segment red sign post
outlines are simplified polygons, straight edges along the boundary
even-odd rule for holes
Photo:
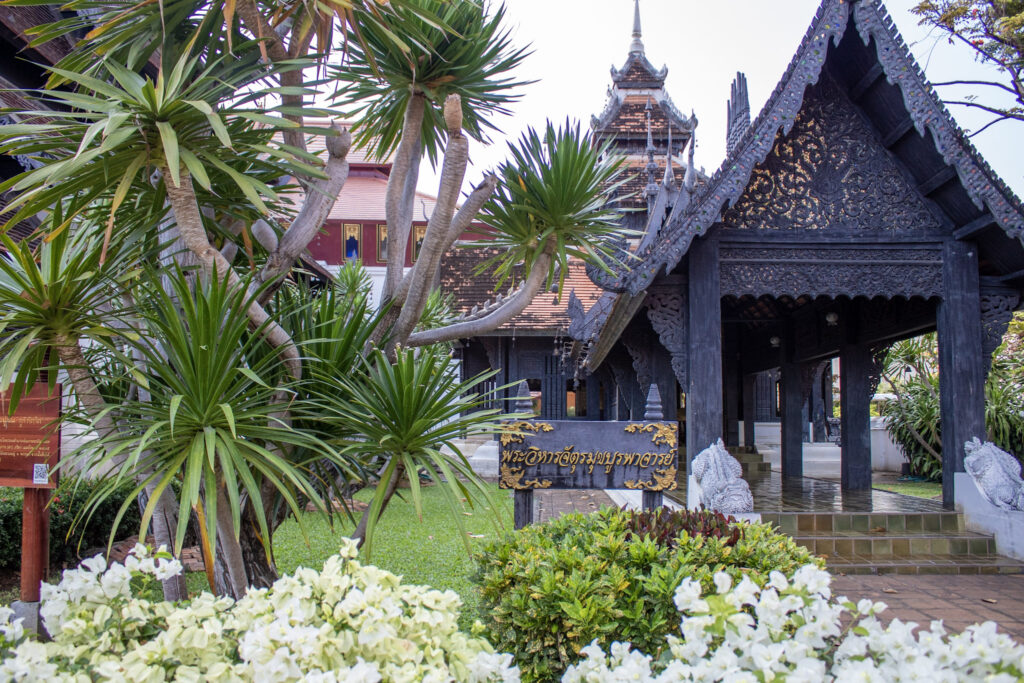
[[[38,383],[21,399],[15,412],[10,414],[8,392],[0,393],[0,486],[24,487],[22,530],[21,601],[38,603],[41,584],[49,564],[49,512],[47,506],[51,490],[57,486],[56,468],[60,454],[60,438],[58,424],[61,406],[61,385],[56,385],[53,394],[48,393],[47,383]]]

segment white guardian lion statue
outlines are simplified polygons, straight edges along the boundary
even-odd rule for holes
[[[1021,478],[1021,464],[1014,456],[1000,449],[991,442],[982,443],[977,437],[965,443],[966,456],[964,462],[965,469],[971,476],[981,492],[993,505],[1005,510],[1024,511],[1024,482]]]
[[[707,508],[725,514],[740,514],[753,512],[753,499],[748,485],[742,477],[742,467],[738,460],[728,453],[722,440],[718,441],[699,453],[691,463],[692,473],[700,487],[700,502]]]

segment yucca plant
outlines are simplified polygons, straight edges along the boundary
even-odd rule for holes
[[[250,514],[259,531],[267,564],[271,563],[272,526],[263,502],[268,489],[278,494],[301,524],[299,494],[324,510],[312,465],[323,458],[352,473],[350,464],[311,432],[294,429],[282,417],[282,394],[289,398],[294,394],[277,354],[268,352],[258,330],[251,330],[245,307],[251,295],[246,287],[232,286],[219,278],[201,278],[179,270],[162,278],[152,273],[143,281],[139,296],[142,325],[134,343],[145,359],[147,400],[129,400],[120,410],[121,430],[102,439],[107,449],[91,464],[95,471],[114,468],[105,485],[98,489],[86,514],[123,482],[144,474],[135,493],[153,482],[157,495],[177,480],[181,489],[174,551],[179,553],[191,513],[199,516],[208,569],[214,568],[213,549],[220,543],[216,559],[226,566],[226,576],[218,579],[218,592],[241,597],[247,587],[240,537],[243,517]],[[143,511],[140,533],[143,537],[154,509],[152,503]]]
[[[68,371],[75,374],[86,371],[79,342],[86,340],[94,344],[107,344],[119,335],[110,308],[118,304],[118,291],[133,278],[132,273],[123,271],[119,253],[102,263],[102,236],[93,231],[81,230],[73,233],[65,232],[48,242],[41,243],[36,251],[27,241],[17,243],[0,233],[0,243],[7,253],[0,259],[0,392],[10,390],[10,410],[15,409],[20,399],[37,379],[41,370],[55,369],[61,361]],[[57,372],[50,372],[48,376],[51,389],[57,379]]]
[[[509,143],[510,159],[499,168],[501,184],[485,206],[481,219],[486,227],[486,238],[472,246],[497,248],[499,253],[479,268],[494,268],[500,282],[511,276],[513,268],[521,266],[528,273],[549,253],[551,257],[546,265],[549,287],[557,271],[560,275],[560,288],[566,272],[569,256],[601,264],[612,257],[614,242],[625,234],[620,222],[622,214],[609,206],[607,199],[623,182],[620,178],[623,159],[612,155],[607,144],[595,147],[589,134],[581,132],[579,124],[567,121],[556,129],[549,121],[542,134],[530,127],[516,144]]]
[[[336,376],[321,378],[332,389],[317,397],[317,408],[322,420],[344,430],[354,431],[357,436],[338,444],[340,451],[353,458],[374,459],[382,463],[374,496],[361,521],[357,536],[365,533],[365,551],[371,553],[373,535],[378,518],[404,475],[408,477],[410,493],[417,515],[422,515],[419,473],[423,469],[435,482],[444,481],[444,492],[468,550],[468,543],[463,526],[461,501],[484,500],[491,511],[497,511],[489,491],[459,449],[456,440],[469,435],[496,432],[500,410],[484,408],[494,399],[489,393],[476,393],[480,383],[494,375],[493,370],[462,382],[457,375],[458,371],[446,348],[429,347],[422,349],[399,349],[392,362],[382,350],[374,350],[364,362],[363,372],[354,376]]]
[[[448,95],[457,94],[461,99],[464,131],[475,140],[486,141],[486,130],[495,126],[486,118],[495,113],[507,113],[506,105],[518,98],[510,91],[527,83],[507,76],[527,54],[526,50],[512,48],[508,29],[503,27],[505,10],[503,6],[492,7],[483,2],[448,2],[444,0],[410,0],[379,22],[361,26],[349,25],[350,61],[336,72],[340,82],[339,103],[352,111],[359,121],[355,143],[365,146],[379,158],[386,158],[394,151],[403,133],[403,124],[411,102],[417,97],[426,100],[419,131],[420,150],[435,162],[447,131],[440,108]],[[396,34],[406,34],[411,40],[398,42],[393,39]]]

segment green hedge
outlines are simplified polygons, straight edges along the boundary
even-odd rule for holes
[[[638,513],[607,508],[589,515],[569,514],[544,524],[530,526],[489,544],[476,557],[478,568],[473,578],[481,590],[480,620],[497,652],[513,652],[526,682],[556,680],[568,666],[580,660],[579,651],[596,639],[606,648],[612,641],[629,641],[640,651],[656,654],[665,646],[665,636],[679,630],[679,615],[673,600],[676,588],[687,575],[700,580],[705,590],[712,590],[714,573],[724,570],[737,580],[745,574],[762,586],[773,569],[789,574],[811,562],[823,565],[789,537],[774,531],[769,525],[739,523],[710,512],[660,514]]]
[[[127,483],[100,505],[86,526],[77,526],[69,537],[73,522],[97,484],[87,480],[80,480],[76,488],[76,479],[65,477],[53,493],[50,506],[50,561],[52,567],[59,568],[66,564],[76,564],[79,558],[79,552],[106,546],[109,534],[118,510],[132,489],[131,483]],[[20,566],[23,489],[17,488],[0,488],[0,569],[15,569]],[[115,538],[122,538],[138,532],[140,519],[137,505],[131,505],[122,520]]]

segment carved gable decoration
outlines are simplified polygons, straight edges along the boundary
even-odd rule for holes
[[[773,148],[763,162],[755,166],[746,190],[733,206],[722,214],[722,223],[729,228],[768,230],[824,230],[835,229],[876,234],[940,228],[940,223],[882,146],[874,130],[863,120],[847,97],[824,72],[818,83],[809,87],[789,135],[779,133]]]

